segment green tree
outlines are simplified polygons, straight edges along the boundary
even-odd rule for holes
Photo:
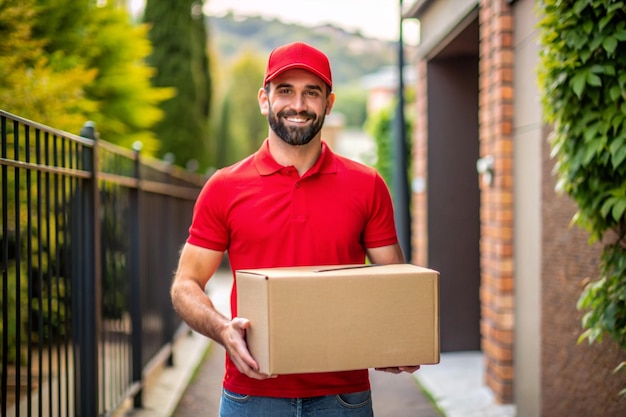
[[[392,134],[393,108],[388,106],[369,116],[365,125],[366,132],[373,137],[376,147],[376,161],[374,165],[390,188],[392,184],[393,169],[392,150]]]
[[[35,8],[35,0],[9,0],[0,2],[0,36],[3,40],[0,44],[0,102],[3,109],[29,119],[54,126],[63,130],[76,131],[84,121],[84,114],[94,109],[94,104],[84,95],[84,87],[95,78],[96,72],[78,64],[61,71],[52,67],[46,51],[47,39],[34,37],[33,33],[39,17]]]
[[[85,29],[92,24],[91,17],[98,9],[94,0],[35,0],[35,8],[37,15],[37,19],[33,27],[33,36],[38,39],[45,39],[44,49],[53,64],[66,69],[83,63],[82,56],[76,53],[76,49],[80,47],[85,38]]]
[[[578,308],[586,311],[582,319],[583,332],[578,340],[593,343],[608,335],[626,349],[626,6],[624,1],[577,0],[573,1],[542,0],[537,3],[542,18],[539,24],[541,47],[539,77],[546,120],[554,126],[550,139],[558,177],[557,189],[571,196],[579,208],[572,222],[590,232],[590,242],[602,241],[604,247],[599,268],[599,277],[585,287],[578,301]],[[622,362],[616,369],[626,369],[626,362]]]
[[[1,3],[0,32],[6,40],[0,50],[0,76],[2,105],[4,109],[62,130],[77,133],[86,120],[94,120],[103,139],[127,147],[137,140],[143,142],[146,153],[154,153],[159,146],[157,139],[148,129],[163,116],[157,104],[172,95],[172,90],[153,88],[150,82],[154,70],[146,65],[145,58],[150,52],[146,26],[132,26],[127,11],[112,5],[97,7],[93,0],[14,0]]]
[[[333,108],[333,112],[337,112],[343,114],[345,117],[346,127],[352,127],[359,128],[364,125],[367,115],[367,91],[360,86],[351,86],[340,88],[336,91],[338,99]]]
[[[229,139],[231,136],[230,130],[231,124],[231,102],[228,97],[225,97],[221,102],[221,107],[218,114],[214,117],[218,120],[213,125],[215,128],[215,135],[214,152],[215,156],[213,163],[215,168],[220,168],[228,165],[237,160],[235,155],[229,156],[229,148],[236,148]],[[234,151],[230,153],[235,153]]]
[[[226,141],[228,150],[226,163],[233,163],[256,151],[267,136],[268,129],[266,118],[260,112],[257,97],[258,90],[262,87],[264,75],[264,60],[249,51],[244,51],[230,68],[229,73],[228,86],[225,94],[229,105],[224,109],[237,116],[228,116],[228,135],[220,139]]]
[[[365,124],[365,131],[373,137],[376,147],[376,161],[374,166],[379,172],[387,184],[393,195],[393,182],[394,168],[393,153],[395,137],[395,126],[396,104],[394,102],[389,105],[381,109],[377,112],[369,116]],[[409,156],[412,152],[411,139],[410,140],[413,123],[411,119],[407,117],[405,120],[405,138]],[[407,171],[408,178],[411,178],[412,168],[409,161],[409,165]],[[405,114],[410,113],[405,110]]]
[[[208,129],[211,95],[206,29],[202,12],[202,1],[187,0],[173,3],[168,0],[147,0],[143,19],[150,25],[149,37],[154,48],[148,62],[158,70],[153,80],[153,85],[161,87],[171,87],[175,89],[176,95],[160,105],[166,116],[155,126],[154,131],[163,143],[159,154],[174,153],[177,163],[185,164],[191,160],[197,160],[200,167],[206,167],[210,158],[208,154],[210,147]]]
[[[147,37],[148,25],[132,25],[127,12],[114,6],[107,5],[96,9],[87,28],[86,35],[80,48],[87,66],[98,70],[98,76],[85,89],[88,97],[98,103],[98,109],[87,116],[95,122],[101,138],[129,149],[137,140],[143,144],[142,153],[152,155],[157,154],[161,147],[160,141],[150,129],[163,118],[163,112],[158,105],[175,94],[172,88],[154,88],[151,82],[156,70],[146,64],[146,57],[151,53],[151,46]]]

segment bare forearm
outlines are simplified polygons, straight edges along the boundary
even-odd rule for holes
[[[210,338],[224,346],[223,331],[230,321],[229,319],[216,310],[213,303],[207,295],[195,282],[190,281],[174,282],[171,289],[171,298],[175,310],[180,316],[193,330]]]

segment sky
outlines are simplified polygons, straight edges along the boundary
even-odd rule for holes
[[[206,14],[219,16],[231,11],[237,15],[258,15],[270,18],[278,18],[285,22],[302,24],[308,26],[315,26],[329,23],[350,31],[359,30],[364,36],[387,40],[397,40],[399,32],[400,11],[399,0],[204,0],[204,9]],[[403,38],[411,38],[414,34],[413,25],[404,23],[403,32]]]

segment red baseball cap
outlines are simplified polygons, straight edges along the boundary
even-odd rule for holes
[[[332,88],[332,78],[329,60],[325,54],[319,50],[307,44],[300,42],[296,42],[277,47],[270,54],[267,67],[265,74],[264,85],[285,71],[292,69],[303,69],[313,73],[321,79]]]

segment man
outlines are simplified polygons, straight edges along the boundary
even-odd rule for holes
[[[227,250],[232,270],[271,267],[354,264],[365,263],[366,257],[374,264],[404,263],[404,259],[396,236],[391,199],[385,183],[375,170],[334,154],[321,137],[322,126],[335,101],[330,64],[324,53],[304,43],[293,43],[276,48],[269,56],[263,87],[257,92],[260,109],[269,121],[269,136],[256,153],[234,165],[217,171],[207,182],[197,200],[189,236],[182,250],[171,292],[174,307],[191,328],[223,345],[227,353],[220,417],[345,416],[373,416],[368,370],[312,374],[268,376],[258,372],[258,366],[245,345],[245,332],[250,324],[246,318],[237,317],[236,286],[231,291],[232,320],[218,313],[204,291],[206,283],[215,272]],[[418,366],[382,369],[389,372],[414,372]]]

